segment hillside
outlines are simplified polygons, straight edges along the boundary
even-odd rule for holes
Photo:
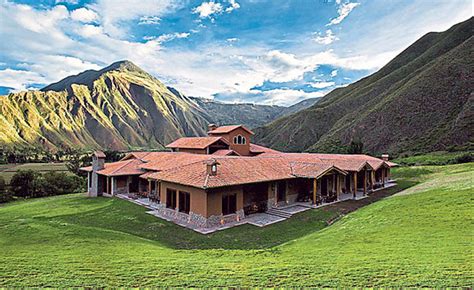
[[[330,206],[297,214],[289,220],[262,228],[246,225],[221,231],[205,236],[147,214],[147,209],[117,198],[89,198],[78,194],[22,201],[0,206],[0,287],[74,287],[114,287],[118,286],[137,287],[192,287],[318,287],[427,287],[434,288],[461,287],[470,288],[473,283],[472,195],[473,163],[459,165],[399,168],[393,172],[401,185],[419,183],[404,191],[349,213],[328,227],[326,220],[334,218],[334,207]],[[339,204],[349,207],[357,200]]]
[[[275,121],[266,126],[256,129],[257,142],[282,150],[293,151],[314,151],[333,152],[342,151],[352,141],[363,142],[365,151],[375,154],[387,152],[393,154],[469,148],[474,140],[473,110],[474,98],[472,91],[474,84],[474,43],[473,34],[474,20],[472,18],[441,33],[428,33],[405,50],[377,72],[347,87],[336,89],[325,96],[315,105],[307,109]]]
[[[203,135],[208,122],[200,109],[194,103],[176,96],[171,92],[158,80],[128,61],[123,61],[114,64],[100,71],[87,71],[76,76],[72,76],[46,87],[41,91],[32,91],[16,93],[0,98],[0,143],[7,145],[40,146],[51,149],[68,147],[83,148],[96,148],[127,149],[135,147],[148,147],[159,148],[178,137],[186,135]]]
[[[237,103],[233,104],[216,101],[209,99],[190,97],[197,105],[205,111],[207,115],[207,119],[211,120],[215,123],[220,124],[243,124],[250,128],[253,128],[264,125],[278,118],[301,110],[309,107],[317,102],[319,98],[314,98],[301,101],[291,106],[287,107],[272,105],[262,105],[247,103]]]
[[[92,149],[96,148],[122,150],[144,148],[162,149],[165,145],[181,136],[198,136],[206,134],[208,123],[227,124],[243,124],[251,128],[259,126],[274,120],[283,113],[294,108],[247,104],[228,104],[196,98],[189,98],[179,93],[176,89],[167,87],[158,80],[129,61],[119,61],[99,71],[89,70],[76,75],[67,77],[40,90],[15,93],[0,97],[0,146],[11,147],[38,147],[52,150],[70,148]],[[296,104],[297,109],[305,105]]]

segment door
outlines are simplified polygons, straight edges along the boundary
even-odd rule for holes
[[[281,181],[277,183],[277,202],[284,201],[286,201],[286,181]]]

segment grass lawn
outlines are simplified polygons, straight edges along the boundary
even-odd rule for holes
[[[146,214],[144,208],[122,200],[102,198],[88,198],[82,195],[70,195],[15,202],[0,207],[0,286],[96,286],[334,286],[473,286],[474,256],[472,196],[474,188],[474,162],[459,165],[400,168],[393,173],[405,190],[343,216],[329,227],[326,222],[348,211],[352,202],[298,214],[289,220],[264,228],[242,226],[204,236]]]
[[[69,173],[65,163],[25,163],[21,164],[4,164],[0,165],[0,176],[4,177],[5,181],[9,183],[12,177],[17,171],[22,170],[29,170],[38,171],[42,173],[54,171],[59,172],[64,172]]]

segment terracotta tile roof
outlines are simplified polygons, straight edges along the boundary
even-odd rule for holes
[[[212,153],[212,155],[221,156],[228,156],[234,154],[239,155],[238,153],[230,149],[221,149],[219,150],[215,151],[217,152]]]
[[[250,151],[251,153],[261,155],[261,154],[270,155],[280,154],[281,152],[276,150],[259,145],[251,143],[250,144]]]
[[[104,163],[104,169],[97,171],[98,174],[109,176],[133,175],[143,174],[145,171],[140,167],[144,162],[138,159],[130,159],[126,160],[108,163]],[[92,171],[92,166],[84,167],[79,170],[88,171]]]
[[[290,163],[292,171],[292,174],[297,177],[318,178],[329,172],[333,170],[337,171],[342,174],[346,175],[347,172],[331,164],[325,163],[319,163],[297,162],[292,162]]]
[[[178,139],[171,143],[165,146],[168,148],[176,148],[197,149],[204,149],[213,144],[219,141],[221,141],[227,144],[229,143],[222,137],[184,137]]]
[[[202,161],[208,159],[211,155],[200,154],[196,154],[181,152],[152,152],[152,154],[146,156],[145,161],[141,166],[142,169],[157,171],[170,169],[171,168],[183,166],[197,161]]]
[[[253,135],[254,133],[250,130],[245,127],[246,126],[240,125],[229,125],[225,126],[221,126],[214,129],[215,130],[208,131],[208,134],[225,134],[233,131],[238,128],[242,128],[243,129],[249,133]]]

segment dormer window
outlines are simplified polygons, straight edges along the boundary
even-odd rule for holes
[[[213,164],[212,166],[211,164],[211,173],[212,175],[216,175],[217,173],[217,164]]]
[[[233,143],[239,145],[245,145],[246,143],[246,138],[241,135],[237,135],[239,136],[235,136],[233,140]]]

